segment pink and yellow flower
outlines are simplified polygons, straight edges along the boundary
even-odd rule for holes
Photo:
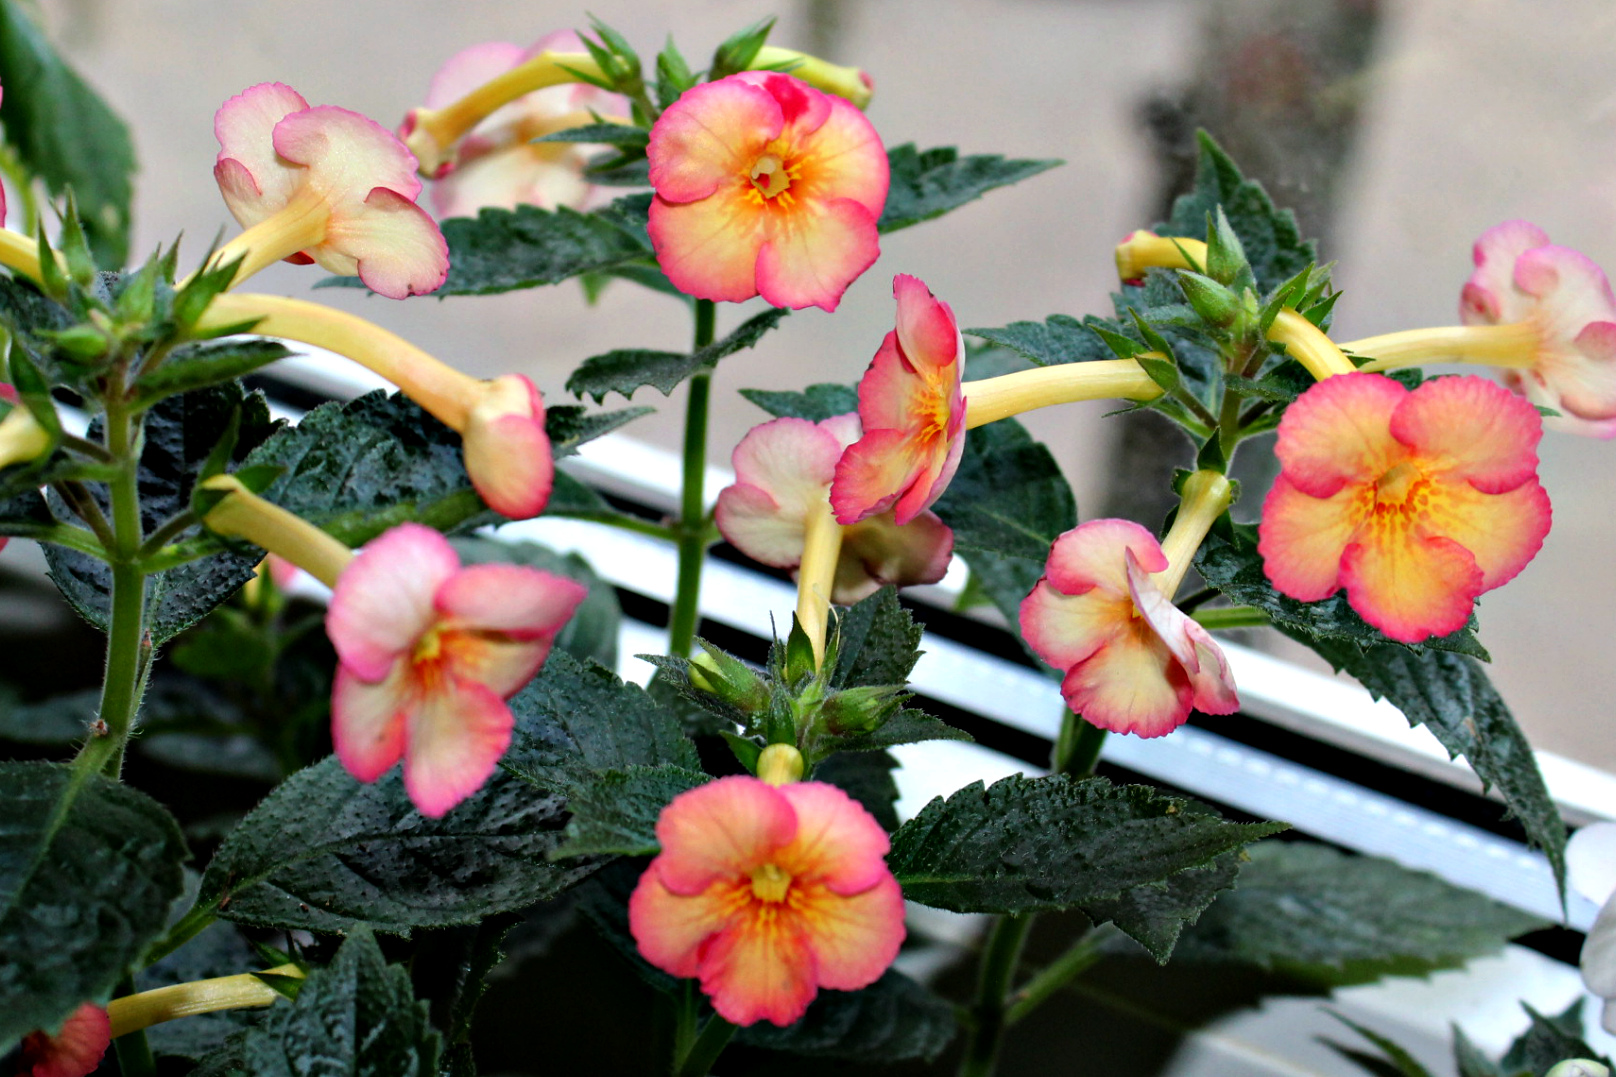
[[[1351,607],[1392,639],[1411,644],[1463,628],[1477,596],[1512,579],[1535,555],[1550,527],[1551,505],[1536,476],[1541,423],[1534,406],[1484,378],[1450,377],[1428,381],[1412,392],[1384,375],[1359,373],[1330,378],[1312,387],[1287,409],[1279,427],[1276,451],[1283,468],[1264,504],[1259,546],[1267,576],[1278,590],[1301,601],[1318,601],[1344,588]]]
[[[295,90],[276,82],[256,85],[226,102],[215,116],[215,131],[221,147],[214,173],[228,208],[246,230],[215,254],[216,263],[244,256],[237,282],[282,258],[304,264],[313,261],[336,274],[357,274],[374,292],[394,298],[431,292],[444,283],[448,267],[447,246],[435,223],[414,201],[421,189],[414,156],[389,132],[362,115],[332,106],[311,107]]]
[[[470,216],[483,206],[511,209],[523,203],[548,208],[585,206],[596,189],[582,174],[589,158],[603,147],[590,144],[534,141],[560,130],[629,115],[627,99],[584,82],[575,82],[538,89],[496,109],[454,145],[454,157],[439,166],[431,196],[439,217]],[[546,35],[528,49],[506,42],[490,42],[468,48],[452,56],[433,77],[424,105],[433,110],[447,108],[490,81],[546,53],[587,54],[581,38],[570,30]]]
[[[19,1077],[85,1077],[96,1070],[111,1041],[111,1024],[106,1010],[87,1001],[69,1016],[55,1036],[39,1030],[23,1038],[20,1050]]]
[[[1043,577],[1020,606],[1020,625],[1026,643],[1048,663],[1065,671],[1061,691],[1071,709],[1089,723],[1108,730],[1153,738],[1170,732],[1186,721],[1193,708],[1211,714],[1233,713],[1239,704],[1225,656],[1208,632],[1174,606],[1171,597],[1205,531],[1228,504],[1228,483],[1218,476],[1204,505],[1182,508],[1167,545],[1175,550],[1172,559],[1145,527],[1117,518],[1089,521],[1060,536],[1052,546]]]
[[[720,492],[713,516],[725,539],[749,557],[777,568],[797,570],[802,563],[811,528],[819,524],[836,530],[830,507],[831,484],[844,449],[859,437],[858,418],[850,413],[817,423],[795,418],[779,418],[752,428],[731,454],[737,482]],[[932,513],[922,510],[908,525],[898,526],[890,510],[842,529],[829,601],[852,605],[888,583],[900,586],[937,582],[946,572],[953,544],[952,531]]]
[[[889,838],[871,815],[837,787],[815,782],[774,786],[746,775],[720,779],[679,795],[664,810],[655,829],[663,851],[649,864],[629,902],[630,926],[641,955],[658,968],[678,977],[697,977],[720,1017],[742,1026],[766,1019],[782,1027],[800,1019],[819,989],[854,990],[875,982],[892,963],[904,937],[902,892],[883,859],[889,848]]]
[[[508,745],[514,721],[506,701],[539,671],[556,636],[587,593],[579,583],[530,567],[505,564],[461,565],[453,549],[438,531],[404,523],[373,541],[338,575],[325,623],[339,659],[332,700],[333,740],[343,766],[360,781],[374,781],[403,758],[405,787],[422,814],[439,817],[482,786]]]
[[[859,385],[859,417],[864,435],[846,450],[837,468],[831,499],[839,522],[846,526],[892,508],[897,524],[906,524],[938,499],[957,470],[964,447],[965,399],[962,389],[964,343],[950,305],[936,299],[919,278],[900,274],[893,279],[898,311],[895,330],[888,333]]]
[[[778,307],[835,309],[848,285],[878,258],[877,224],[890,184],[888,161],[880,139],[863,114],[849,102],[783,73],[746,72],[692,88],[663,113],[651,130],[648,152],[651,182],[657,193],[650,211],[649,233],[662,269],[678,289],[698,298],[739,302],[758,295]]]

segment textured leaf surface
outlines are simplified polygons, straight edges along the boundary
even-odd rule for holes
[[[321,1077],[432,1077],[436,1072],[441,1039],[428,1023],[426,1003],[416,1002],[407,971],[401,966],[388,966],[373,936],[361,930],[345,941],[328,967],[311,971],[294,1000],[278,1000],[258,1026],[239,1033],[192,1072],[198,1077],[292,1077],[317,1074]]]
[[[24,168],[43,178],[54,196],[71,187],[97,262],[105,268],[121,268],[127,260],[133,173],[136,167],[133,145],[125,124],[87,83],[62,61],[22,4],[0,4],[0,80],[7,92],[5,139],[16,148]]]
[[[224,341],[197,343],[176,348],[161,364],[138,377],[137,386],[145,398],[153,398],[177,392],[187,392],[244,376],[272,362],[292,354],[289,349],[277,342],[259,339],[229,339]]]
[[[913,1058],[932,1059],[952,1040],[957,1031],[953,1006],[907,976],[890,969],[871,986],[853,992],[821,990],[801,1020],[783,1029],[763,1021],[739,1031],[736,1043],[814,1057],[862,1062],[895,1062]]]
[[[1211,811],[1142,786],[1115,786],[1101,778],[1074,783],[1064,776],[1029,778],[1015,775],[984,789],[980,781],[932,802],[896,832],[888,862],[910,900],[960,912],[1015,912],[1080,907],[1110,899],[1136,887],[1161,882],[1180,871],[1207,864],[1218,856],[1285,827],[1276,823],[1242,824],[1225,821]]]
[[[1609,1059],[1597,1053],[1584,1039],[1583,999],[1579,999],[1559,1015],[1544,1015],[1523,1004],[1532,1024],[1511,1046],[1499,1064],[1506,1072],[1525,1071],[1536,1077],[1541,1077],[1554,1065],[1567,1058],[1582,1058],[1599,1062],[1609,1068],[1615,1068]]]
[[[388,395],[379,390],[344,404],[323,404],[306,415],[297,426],[282,429],[248,456],[246,466],[270,465],[284,470],[262,495],[322,528],[350,546],[358,546],[399,523],[412,520],[449,532],[500,520],[478,497],[464,469],[459,436],[401,394]]]
[[[568,802],[573,817],[566,827],[566,842],[551,855],[555,858],[602,854],[640,856],[653,855],[661,850],[654,828],[663,808],[676,796],[711,779],[706,774],[681,767],[664,765],[604,771],[587,783],[577,783]]]
[[[830,683],[836,687],[904,685],[920,654],[919,645],[923,629],[899,603],[895,588],[887,586],[842,612],[837,622],[838,636],[837,664]]]
[[[1349,855],[1319,844],[1294,842],[1266,842],[1249,849],[1250,862],[1241,867],[1235,890],[1220,897],[1181,940],[1178,955],[1183,960],[1243,963],[1325,976],[1344,973],[1354,980],[1379,971],[1423,973],[1498,951],[1511,938],[1548,925],[1531,915],[1382,858]]]
[[[1096,923],[1109,921],[1142,946],[1159,963],[1165,964],[1172,955],[1184,929],[1197,921],[1205,909],[1235,884],[1240,868],[1238,852],[1229,852],[1200,867],[1189,868],[1170,876],[1162,884],[1148,884],[1125,891],[1116,898],[1087,903],[1085,910]]]
[[[689,354],[638,349],[618,350],[586,359],[569,377],[565,387],[576,396],[588,395],[600,403],[609,393],[616,392],[628,397],[641,386],[653,386],[666,395],[693,374],[709,369],[722,358],[754,346],[791,311],[781,308],[772,308],[747,320],[721,340]]]
[[[801,392],[748,389],[740,390],[741,395],[775,417],[795,417],[817,422],[834,416],[858,411],[858,399],[856,387],[831,383],[818,383]]]
[[[0,763],[0,955],[0,1055],[32,1029],[55,1027],[85,1000],[105,1003],[117,983],[162,931],[183,883],[181,865],[188,855],[177,824],[160,805],[135,789],[92,775],[75,787],[70,769],[45,763]]]
[[[642,416],[654,413],[654,408],[640,406],[590,414],[581,406],[564,405],[546,407],[546,433],[551,442],[552,454],[556,459],[575,454],[581,445],[613,431]]]
[[[887,202],[878,223],[878,231],[888,233],[940,216],[967,203],[996,188],[1016,183],[1064,163],[1058,160],[1017,160],[995,155],[960,156],[954,147],[940,147],[921,152],[911,142],[888,149],[891,180]]]
[[[1496,788],[1532,843],[1545,852],[1562,891],[1564,887],[1566,829],[1539,770],[1531,746],[1479,662],[1465,655],[1433,650],[1418,654],[1406,648],[1390,644],[1361,651],[1352,645],[1303,640],[1335,667],[1357,678],[1376,698],[1385,698],[1403,712],[1411,724],[1425,725],[1452,755],[1463,755],[1484,785]]]
[[[401,934],[416,928],[470,923],[497,912],[524,908],[559,894],[599,866],[584,861],[552,865],[546,857],[560,842],[567,815],[561,798],[537,793],[529,784],[499,770],[480,791],[437,820],[420,815],[407,798],[398,768],[371,784],[358,783],[333,756],[292,776],[265,799],[226,839],[205,872],[198,905],[219,907],[220,916],[254,926],[345,932],[359,925]]]
[[[1090,323],[1106,326],[1110,323],[1091,315],[1081,321],[1068,315],[1054,314],[1043,323],[1026,321],[1015,322],[1000,328],[976,328],[965,330],[969,334],[1013,350],[1041,366],[1090,361],[1115,359],[1116,355],[1090,327]]]
[[[192,487],[206,459],[225,434],[238,409],[241,415],[236,459],[263,440],[271,428],[262,394],[246,395],[237,383],[227,383],[162,399],[147,413],[139,476],[143,528],[147,534],[189,506]],[[148,577],[146,617],[155,644],[160,645],[210,612],[250,578],[260,557],[256,553],[225,550]],[[53,581],[81,616],[104,631],[109,617],[111,574],[105,563],[64,547],[48,545],[44,548]],[[91,488],[105,512],[107,505],[104,488]],[[199,528],[191,528],[186,535],[198,536]],[[67,516],[66,506],[57,506],[60,515]],[[100,436],[92,423],[91,437]]]

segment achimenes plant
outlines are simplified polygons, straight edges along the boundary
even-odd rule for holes
[[[879,256],[880,238],[1055,165],[882,144],[864,73],[766,44],[768,21],[734,35],[695,73],[670,41],[649,79],[627,40],[609,28],[469,49],[449,61],[399,135],[274,83],[249,88],[219,109],[217,184],[244,229],[184,276],[174,247],[134,271],[99,270],[70,199],[57,242],[0,231],[9,408],[0,419],[0,533],[40,540],[65,598],[108,636],[103,686],[91,704],[68,698],[13,708],[4,730],[55,717],[72,760],[0,763],[0,1043],[31,1074],[87,1074],[112,1041],[120,1072],[266,1073],[475,1074],[472,1018],[507,931],[575,905],[661,1001],[546,1034],[619,1038],[638,1019],[674,1074],[703,1075],[728,1044],[875,1063],[951,1055],[966,1075],[992,1072],[1007,1029],[1108,953],[1303,969],[1316,979],[1437,968],[1495,948],[1534,921],[1424,875],[1302,844],[1245,846],[1285,824],[1232,821],[1193,801],[1092,776],[1105,730],[1154,736],[1239,703],[1214,630],[1274,623],[1396,702],[1493,783],[1560,871],[1565,836],[1521,736],[1479,669],[1471,606],[1530,559],[1549,520],[1535,470],[1538,410],[1487,381],[1366,373],[1324,334],[1335,295],[1290,221],[1207,142],[1198,184],[1164,227],[1123,244],[1117,316],[968,331],[998,348],[970,354],[952,309],[912,274],[895,275],[896,319],[860,384],[746,394],[774,415],[734,447],[735,483],[711,499],[703,488],[712,369],[806,305],[830,310]],[[553,407],[525,375],[473,379],[371,322],[306,300],[242,292],[248,276],[279,259],[316,263],[383,296],[488,294],[579,279],[592,294],[616,279],[675,296],[695,322],[688,353],[623,349],[583,360],[564,387],[581,398],[688,384],[681,512],[669,521],[627,515],[553,466],[556,459],[647,411]],[[899,823],[889,747],[966,735],[916,706],[907,685],[922,634],[894,588],[939,579],[954,552],[1036,655],[1060,670],[1069,711],[1049,774],[967,786]],[[1514,368],[1520,387],[1592,424],[1605,421],[1606,333],[1590,270],[1568,293],[1590,319],[1568,335],[1554,284],[1582,265],[1511,225],[1486,243],[1465,303],[1471,325],[1346,345],[1388,367],[1464,355]],[[1166,534],[1129,520],[1082,522],[1053,458],[1012,417],[1032,408],[1110,397],[1161,411],[1196,442]],[[616,679],[616,600],[581,560],[467,531],[542,514],[575,517],[669,542],[679,553],[667,648],[649,691]],[[790,631],[764,655],[736,656],[697,638],[702,562],[718,537],[799,581]],[[173,760],[176,745],[262,802],[231,823],[190,880],[180,821],[123,778],[128,752]],[[278,425],[239,380],[289,352],[284,341],[337,351],[399,386]],[[893,966],[906,935],[904,901],[993,916],[973,1000],[956,1005]],[[1231,523],[1229,463],[1248,437],[1278,428],[1282,470],[1257,529]],[[1074,945],[1026,975],[1020,952],[1035,914],[1063,911],[1082,923]],[[311,615],[277,588],[294,565],[331,588],[326,611]],[[718,302],[769,304],[719,337]],[[424,176],[449,214],[440,228],[418,204]],[[70,434],[62,399],[81,401],[89,428]],[[1209,587],[1176,599],[1192,568]]]

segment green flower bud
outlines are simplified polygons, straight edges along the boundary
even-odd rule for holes
[[[1610,1077],[1610,1069],[1599,1062],[1585,1059],[1569,1059],[1560,1062],[1547,1071],[1544,1077]]]
[[[1242,304],[1238,295],[1212,278],[1187,270],[1179,270],[1179,282],[1189,304],[1200,316],[1213,326],[1225,328],[1232,324],[1241,312]]]

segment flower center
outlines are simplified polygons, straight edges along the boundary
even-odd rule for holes
[[[1393,466],[1376,481],[1376,502],[1378,506],[1400,507],[1407,501],[1416,483],[1423,477],[1419,469],[1412,463],[1406,461]]]
[[[751,884],[753,895],[759,900],[770,903],[778,903],[784,900],[792,882],[792,876],[776,864],[766,863],[753,871],[751,875]]]
[[[763,154],[752,167],[750,175],[753,185],[764,197],[771,198],[787,190],[790,186],[790,179],[785,165],[779,157],[773,154]]]

